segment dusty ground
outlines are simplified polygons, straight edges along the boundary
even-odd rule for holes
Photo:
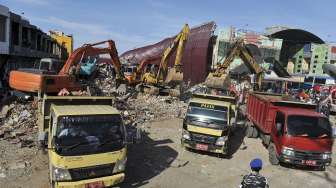
[[[124,183],[119,187],[145,187],[149,188],[170,187],[191,187],[198,188],[211,187],[215,188],[230,187],[237,187],[239,184],[243,175],[249,172],[249,161],[255,157],[259,157],[263,159],[264,163],[264,168],[262,172],[268,179],[271,187],[318,187],[331,188],[336,187],[336,171],[335,154],[336,148],[334,145],[333,164],[324,171],[302,170],[270,165],[268,161],[268,155],[266,150],[258,139],[249,139],[245,138],[246,148],[242,144],[242,134],[243,130],[239,129],[235,135],[234,140],[234,145],[232,158],[228,159],[202,153],[198,153],[187,151],[180,147],[181,124],[181,120],[177,119],[163,121],[150,123],[145,124],[145,129],[148,133],[144,138],[143,143],[131,146],[129,152],[127,172],[127,177]],[[0,187],[6,188],[29,187],[48,187],[47,157],[35,149],[23,148],[10,144],[6,141],[0,141],[1,168],[0,171]]]

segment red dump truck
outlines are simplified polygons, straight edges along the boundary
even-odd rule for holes
[[[268,149],[270,163],[277,166],[278,162],[301,166],[313,166],[323,168],[331,164],[331,155],[333,140],[332,127],[327,117],[315,111],[315,105],[290,100],[290,98],[279,95],[260,93],[255,92],[249,94],[248,98],[246,116],[247,114],[247,137],[260,137],[265,145]]]

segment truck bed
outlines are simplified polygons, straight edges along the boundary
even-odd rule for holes
[[[293,99],[287,96],[282,95],[265,93],[257,92],[253,92],[249,94],[248,98],[246,114],[248,119],[255,125],[259,128],[259,130],[266,134],[270,134],[273,123],[274,117],[276,113],[277,109],[281,108],[294,109],[301,109],[305,111],[307,110],[315,110],[316,105],[304,103]]]

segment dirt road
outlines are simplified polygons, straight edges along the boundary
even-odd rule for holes
[[[246,146],[242,145],[243,137],[243,130],[239,128],[234,136],[234,147],[230,149],[234,152],[231,158],[220,158],[215,155],[186,151],[180,146],[181,124],[181,119],[174,119],[163,121],[144,124],[147,134],[141,144],[131,146],[129,152],[126,181],[118,187],[139,187],[152,188],[189,187],[198,188],[211,187],[215,188],[232,187],[237,187],[242,179],[242,176],[249,172],[249,161],[255,157],[260,157],[264,162],[264,168],[261,173],[268,178],[271,187],[313,187],[336,188],[336,157],[335,153],[336,149],[334,145],[333,162],[331,166],[327,167],[326,171],[320,171],[293,169],[280,166],[272,166],[268,161],[268,155],[260,140],[244,138]],[[22,149],[12,145],[1,140],[0,145],[1,158],[0,181],[0,187],[6,188],[29,187],[48,187],[47,157],[40,152],[29,148]],[[5,172],[3,168],[8,168]],[[8,170],[9,166],[13,169]]]

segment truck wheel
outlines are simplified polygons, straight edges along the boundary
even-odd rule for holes
[[[274,143],[270,143],[269,147],[268,148],[269,156],[269,160],[272,165],[277,165],[279,164],[279,160],[276,154],[276,149]]]

